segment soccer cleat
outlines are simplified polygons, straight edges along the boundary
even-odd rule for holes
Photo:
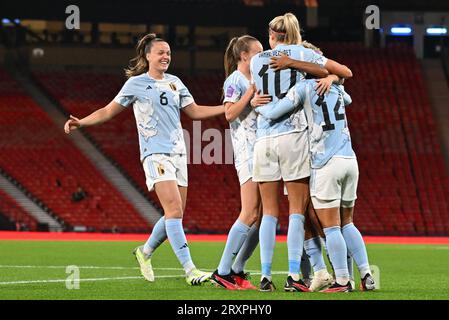
[[[190,285],[194,286],[196,285],[200,285],[205,282],[209,281],[212,275],[212,273],[208,272],[204,272],[198,269],[194,269],[186,275],[186,282]]]
[[[232,271],[231,272],[232,276],[235,282],[240,288],[240,289],[247,290],[255,290],[258,288],[252,284],[251,283],[249,280],[250,276],[249,277],[249,273],[239,272],[241,273],[236,273]]]
[[[326,289],[320,291],[320,292],[327,293],[347,292],[352,292],[352,288],[350,282],[348,281],[346,285],[341,285],[336,282],[333,285]]]
[[[313,277],[311,278],[304,278],[302,279],[305,285],[310,289],[310,287],[312,283]]]
[[[147,258],[143,251],[143,246],[139,246],[133,250],[133,253],[140,266],[140,269],[141,273],[145,280],[152,282],[154,282],[154,274],[151,263],[151,258],[149,257]]]
[[[284,286],[284,290],[287,292],[310,292],[309,288],[306,285],[303,280],[296,281],[290,276],[288,276],[286,282]]]
[[[352,290],[355,290],[356,286],[355,288],[355,282],[353,278],[350,278],[349,281],[351,285]]]
[[[312,291],[316,292],[328,287],[332,285],[333,281],[334,283],[332,276],[327,272],[328,271],[324,269],[316,272],[315,273],[311,284],[309,288],[311,292]]]
[[[360,290],[363,291],[371,291],[375,289],[375,282],[372,276],[368,272],[362,280],[361,278]]]
[[[272,292],[276,290],[276,289],[272,281],[271,281],[265,277],[263,277],[261,281],[259,291],[264,292]]]
[[[220,275],[218,274],[218,270],[215,270],[210,278],[211,283],[229,290],[239,290],[240,288],[238,284],[236,283],[235,279],[231,274],[225,275]]]

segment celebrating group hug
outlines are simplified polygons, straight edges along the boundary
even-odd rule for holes
[[[133,108],[139,138],[140,158],[145,174],[148,191],[155,191],[165,214],[157,221],[147,242],[133,251],[144,279],[151,282],[155,281],[151,259],[157,248],[167,239],[183,268],[189,285],[198,285],[208,282],[228,290],[257,290],[268,293],[277,289],[271,275],[279,214],[280,188],[289,199],[289,220],[287,236],[288,260],[288,273],[283,290],[290,292],[349,292],[355,290],[353,263],[357,266],[361,277],[360,291],[374,290],[376,286],[370,267],[364,241],[353,220],[359,172],[356,156],[352,148],[346,110],[352,101],[342,84],[353,75],[349,68],[324,56],[320,49],[302,39],[298,20],[294,14],[287,13],[272,20],[268,23],[269,50],[265,50],[259,40],[249,35],[232,38],[224,55],[225,81],[223,87],[223,104],[215,106],[198,105],[179,77],[166,73],[171,61],[171,51],[168,43],[154,34],[146,34],[136,46],[137,56],[131,60],[126,75],[128,79],[116,97],[106,106],[81,119],[71,115],[64,128],[67,134],[79,128],[104,123],[129,107]],[[227,240],[218,268],[212,273],[199,270],[193,262],[182,224],[186,204],[188,181],[186,148],[180,118],[181,109],[194,121],[224,115],[230,126],[236,171],[240,183],[241,211],[228,234]],[[258,286],[253,285],[244,267],[259,243],[261,278]],[[322,251],[325,251],[332,269],[328,271]]]

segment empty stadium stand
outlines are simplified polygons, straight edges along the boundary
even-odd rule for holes
[[[23,209],[7,194],[0,189],[0,214],[8,218],[9,221],[17,225],[15,230],[19,229],[25,229],[31,231],[36,231],[38,222],[29,214]]]
[[[93,164],[64,136],[63,129],[55,126],[50,119],[5,71],[0,70],[0,146],[2,153],[0,160],[0,167],[11,177],[17,180],[35,199],[54,213],[62,220],[69,231],[78,226],[81,230],[94,231],[104,231],[141,232],[150,230],[145,221],[112,185],[101,176]],[[85,198],[77,202],[72,200],[72,195],[80,186],[87,194]]]

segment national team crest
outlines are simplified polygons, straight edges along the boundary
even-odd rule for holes
[[[175,84],[171,83],[169,84],[170,88],[174,91],[177,91],[177,88]]]
[[[159,164],[157,168],[159,175],[161,176],[165,174],[165,169],[163,165],[161,164]]]

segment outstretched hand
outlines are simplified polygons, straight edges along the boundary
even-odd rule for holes
[[[279,70],[288,69],[292,60],[290,57],[282,53],[280,57],[271,57],[269,64],[270,68],[274,70],[275,71]]]
[[[267,104],[271,102],[272,98],[271,96],[266,94],[262,95],[260,94],[261,90],[257,91],[252,99],[251,98],[250,105],[254,108],[256,108],[263,105]]]
[[[317,85],[315,87],[316,92],[317,90],[318,95],[321,95],[328,94],[332,85],[335,80],[336,76],[332,75],[327,76],[327,77],[319,79],[316,80]]]
[[[68,134],[72,131],[77,129],[81,127],[81,124],[79,119],[71,115],[70,116],[69,120],[67,120],[64,126],[64,130],[66,134]]]

